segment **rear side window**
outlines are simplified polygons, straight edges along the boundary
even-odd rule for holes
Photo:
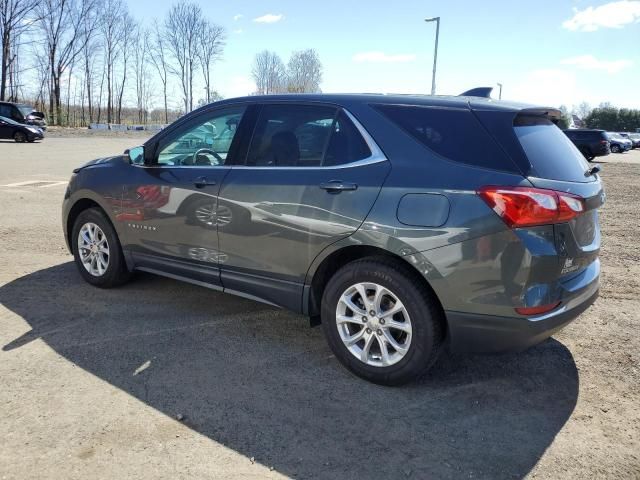
[[[559,128],[545,117],[526,115],[518,115],[514,122],[514,131],[529,161],[538,177],[555,180],[578,182],[590,182],[591,178],[585,177],[585,173],[589,168],[588,164],[581,153]]]
[[[487,168],[520,173],[515,165],[499,147],[470,110],[412,106],[386,105],[375,105],[376,109],[426,147],[439,155],[452,161]]]
[[[355,126],[343,111],[327,106],[280,104],[271,104],[263,107],[257,122],[247,159],[247,166],[314,167],[339,165],[349,163],[369,157],[371,153],[368,146]]]

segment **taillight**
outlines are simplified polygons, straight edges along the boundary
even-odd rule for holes
[[[509,226],[514,228],[567,222],[585,210],[584,200],[578,196],[552,190],[524,187],[510,187],[486,186],[478,190],[479,195],[503,220]]]
[[[601,144],[605,145],[609,143],[609,141],[607,140],[601,140],[600,143]]]

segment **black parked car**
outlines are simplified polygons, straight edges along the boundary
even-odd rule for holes
[[[0,117],[3,117],[11,119],[16,122],[27,125],[32,125],[38,127],[44,131],[46,130],[46,123],[44,119],[44,113],[36,111],[33,107],[23,104],[8,102],[0,102]]]
[[[563,131],[567,136],[576,146],[587,160],[591,161],[598,156],[605,156],[611,153],[609,140],[604,130],[592,129],[569,129]]]
[[[600,268],[598,210],[605,198],[597,166],[590,166],[555,123],[562,115],[558,110],[470,96],[299,95],[258,96],[230,99],[208,105],[182,117],[140,146],[116,156],[95,160],[74,170],[63,203],[63,231],[81,277],[102,289],[126,283],[134,270],[147,271],[286,308],[310,316],[312,324],[321,323],[332,351],[347,368],[370,381],[386,384],[404,383],[427,371],[445,345],[456,351],[503,351],[524,349],[550,336],[583,312],[598,296]],[[215,299],[207,304],[212,313],[217,309]]]
[[[38,127],[19,123],[13,120],[0,116],[0,139],[13,139],[19,143],[30,142],[30,143],[44,138],[44,131]]]

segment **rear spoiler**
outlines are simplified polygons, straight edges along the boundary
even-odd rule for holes
[[[524,115],[541,116],[546,117],[550,120],[554,122],[559,121],[562,117],[562,113],[559,109],[550,107],[534,107],[530,108],[526,108],[519,111],[517,115]]]
[[[478,87],[466,91],[457,96],[468,96],[484,98],[490,98],[491,93],[494,87]]]

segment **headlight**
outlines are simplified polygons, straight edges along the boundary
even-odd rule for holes
[[[33,133],[40,133],[40,129],[36,127],[26,127],[27,129]]]

